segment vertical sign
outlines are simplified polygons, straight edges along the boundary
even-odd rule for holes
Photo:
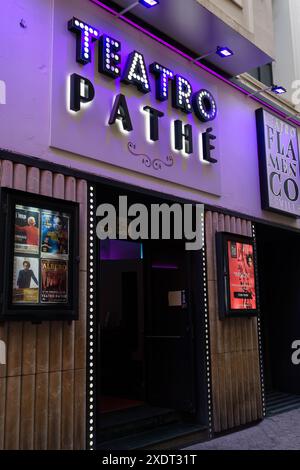
[[[297,129],[286,121],[282,120],[270,113],[260,108],[256,113],[260,175],[262,207],[264,209],[282,213],[295,217],[300,217],[300,195],[299,191],[300,185],[299,152],[297,134]]]

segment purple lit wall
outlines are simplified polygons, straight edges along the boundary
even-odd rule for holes
[[[173,51],[123,22],[113,18],[110,14],[91,2],[80,0],[69,1],[65,0],[18,0],[18,2],[4,2],[1,8],[4,21],[0,31],[0,40],[3,45],[0,60],[0,79],[6,83],[6,105],[0,104],[0,147],[39,158],[104,177],[184,198],[226,208],[260,218],[300,228],[299,222],[280,215],[265,212],[261,210],[257,149],[255,111],[262,104],[248,98],[238,90]],[[102,98],[97,104],[99,111],[75,117],[76,121],[86,122],[92,128],[100,130],[108,117],[107,104],[112,105],[113,96],[124,90],[132,109],[137,109],[139,122],[143,123],[143,116],[137,108],[137,104],[149,105],[154,104],[157,109],[162,109],[169,118],[179,117],[165,102],[159,102],[146,94],[141,102],[135,89],[106,78],[100,77],[94,63],[83,66],[75,63],[75,36],[67,30],[67,21],[74,16],[94,25],[102,33],[112,34],[124,42],[124,53],[129,52],[133,44],[137,45],[145,57],[147,64],[157,61],[176,73],[186,76],[195,87],[202,84],[216,95],[218,110],[217,136],[220,165],[220,180],[219,191],[213,191],[213,183],[209,192],[208,175],[203,179],[202,189],[191,188],[190,178],[179,179],[186,169],[186,159],[179,160],[177,180],[168,181],[168,168],[163,179],[156,170],[125,168],[115,165],[117,157],[126,150],[126,141],[116,132],[104,135],[100,145],[93,145],[88,152],[91,140],[95,138],[95,130],[88,137],[82,132],[78,134],[71,133],[72,121],[65,120],[66,99],[65,82],[68,71],[85,73],[88,66],[98,91],[101,89]],[[61,139],[64,145],[74,144],[74,150],[60,149],[48,145],[51,140],[50,122],[55,112],[58,120],[57,126],[61,128]],[[141,143],[147,149],[147,153],[163,157],[169,154],[169,138],[156,153],[154,144],[144,144],[144,128]],[[55,75],[61,69],[63,82],[52,87],[52,68]],[[53,23],[52,4],[61,23]],[[19,26],[22,17],[26,23],[26,28]],[[151,76],[151,85],[153,88],[155,78]],[[52,50],[52,35],[56,46]],[[84,144],[85,152],[80,151]]]
[[[101,261],[114,260],[137,260],[142,259],[143,255],[142,243],[133,242],[122,240],[104,240],[100,242],[100,257]]]

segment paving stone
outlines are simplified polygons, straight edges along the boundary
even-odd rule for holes
[[[193,450],[300,450],[300,409],[267,418],[256,426],[237,432],[206,442],[194,445],[186,449]]]

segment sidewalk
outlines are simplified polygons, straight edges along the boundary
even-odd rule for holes
[[[300,450],[300,409],[267,418],[262,422],[254,427],[203,443],[194,445],[184,450],[198,450]]]

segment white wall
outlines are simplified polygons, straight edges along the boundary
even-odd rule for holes
[[[286,96],[292,103],[296,85],[300,89],[300,4],[299,0],[273,0],[274,33],[275,47],[275,61],[273,65],[274,82],[284,86],[288,91]],[[300,94],[298,93],[298,99],[297,108],[300,112]],[[299,80],[299,84],[293,83],[297,80]]]

